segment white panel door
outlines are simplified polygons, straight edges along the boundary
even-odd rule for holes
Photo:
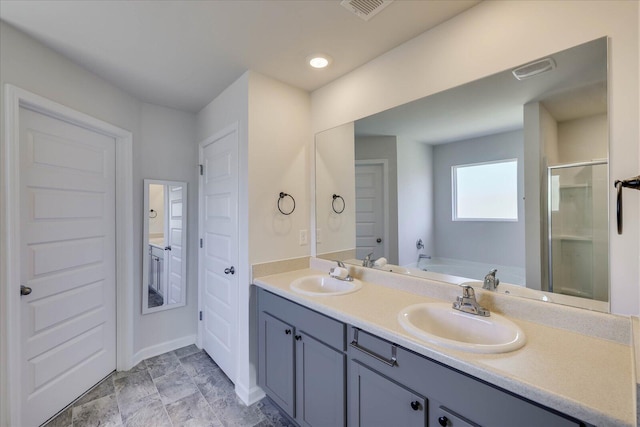
[[[384,205],[384,178],[383,167],[382,163],[370,164],[357,164],[355,168],[356,194],[356,258],[363,259],[368,253],[373,253],[372,260],[384,256],[389,256],[386,253]]]
[[[165,250],[165,260],[167,268],[167,298],[168,304],[175,304],[184,303],[184,290],[187,282],[183,282],[186,272],[185,256],[184,258],[185,248],[186,234],[183,228],[185,211],[186,207],[183,202],[183,195],[187,190],[184,186],[167,185],[167,201],[168,205],[166,210],[168,227],[165,233],[167,242],[167,250]]]
[[[235,271],[238,264],[238,144],[237,129],[201,147],[201,157],[204,169],[201,181],[201,190],[200,207],[203,244],[200,260],[200,282],[203,317],[202,336],[204,349],[234,383],[236,376],[236,353],[238,322],[238,276]]]
[[[21,297],[21,411],[23,426],[38,426],[114,370],[116,366],[115,300],[116,296],[115,269],[115,143],[114,139],[50,117],[20,108],[20,144],[21,284],[31,288],[32,292]]]

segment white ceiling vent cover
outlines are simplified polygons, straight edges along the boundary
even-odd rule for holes
[[[553,58],[546,58],[544,59],[538,60],[524,65],[513,70],[512,69],[512,73],[516,79],[521,80],[527,79],[535,76],[552,70],[556,68],[556,64]]]
[[[342,6],[356,15],[365,21],[367,21],[377,14],[394,1],[392,0],[341,0],[341,6]]]

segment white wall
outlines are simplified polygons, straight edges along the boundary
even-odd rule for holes
[[[600,159],[606,159],[608,155],[607,145],[608,137],[607,114],[601,114],[558,123],[558,144],[559,158],[561,163],[566,163],[582,161],[588,161]]]
[[[320,239],[315,246],[318,255],[328,254],[341,251],[355,249],[356,245],[355,215],[356,211],[355,200],[354,125],[352,122],[317,134],[315,139],[316,151],[315,177],[316,211],[316,227],[319,231]],[[332,210],[333,194],[340,194],[345,201],[344,212],[337,214]]]
[[[398,152],[396,136],[372,136],[368,137],[357,137],[355,141],[355,160],[388,159],[388,199],[387,201],[389,214],[388,223],[388,243],[389,251],[386,255],[389,263],[398,265],[398,189],[399,187],[397,166],[398,162],[397,158]]]
[[[198,179],[196,136],[196,118],[194,114],[142,102],[140,110],[140,136],[138,142],[140,149],[140,157],[134,160],[134,175],[139,178],[133,181],[143,189],[142,178],[187,182],[188,193],[187,212],[187,243],[186,306],[140,316],[141,292],[135,292],[134,305],[136,311],[135,322],[134,348],[141,358],[149,357],[148,349],[161,344],[188,338],[195,339],[197,324],[197,258],[198,254],[197,211],[197,193]],[[145,214],[141,208],[135,220],[141,222]],[[147,249],[144,243],[141,250]],[[141,204],[142,194],[139,198]]]
[[[309,233],[309,211],[310,201],[309,148],[313,139],[310,130],[310,99],[308,93],[252,71],[249,82],[249,224],[250,258],[251,264],[309,255],[309,244],[299,245],[299,231],[305,230]],[[295,211],[290,215],[282,215],[277,208],[278,195],[281,191],[290,194],[296,199]]]
[[[640,171],[639,98],[628,94],[639,94],[639,66],[638,1],[531,1],[485,1],[461,14],[312,93],[312,130],[317,132],[379,112],[413,100],[481,78],[543,56],[604,36],[610,36],[610,79],[609,84],[611,181],[616,178],[634,176]],[[637,266],[640,256],[639,221],[626,221],[623,236],[615,235],[615,223],[610,222],[611,248],[612,312],[640,314],[640,272]],[[640,218],[640,198],[631,195],[625,202],[625,218]],[[609,199],[610,212],[614,209],[613,191]]]
[[[525,267],[525,221],[523,196],[524,192],[524,144],[522,131],[514,131],[433,146],[433,164],[435,204],[435,256],[523,268]],[[518,158],[518,221],[452,221],[452,195],[451,166],[478,163]]]
[[[433,151],[432,146],[399,136],[397,148],[398,165],[402,165],[398,170],[398,247],[399,265],[406,265],[416,262],[419,253],[434,255],[434,210]],[[417,249],[416,242],[421,237],[425,246],[422,250]]]

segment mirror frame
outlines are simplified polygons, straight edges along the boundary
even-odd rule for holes
[[[141,285],[142,295],[142,313],[147,314],[185,306],[186,302],[187,272],[187,238],[189,225],[187,219],[187,202],[188,186],[187,182],[181,181],[176,181],[149,179],[144,179],[143,214],[143,230],[142,241],[143,245],[142,274],[142,281]],[[181,241],[182,245],[181,254],[182,261],[181,266],[181,297],[180,302],[171,304],[165,303],[159,306],[153,307],[148,306],[149,302],[148,293],[149,271],[148,267],[150,260],[150,256],[148,248],[149,244],[149,221],[150,217],[149,196],[149,189],[151,184],[167,186],[179,186],[183,187],[182,193],[182,215],[183,221]],[[165,248],[165,254],[168,252]]]

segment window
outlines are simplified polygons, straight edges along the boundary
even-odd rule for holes
[[[518,221],[517,166],[517,159],[509,159],[491,162],[452,166],[452,189],[453,221]]]

